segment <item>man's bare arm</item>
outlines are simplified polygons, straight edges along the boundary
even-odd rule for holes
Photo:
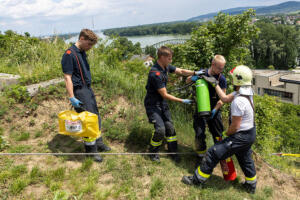
[[[74,97],[73,88],[72,78],[71,80],[72,76],[71,74],[64,74],[64,78],[66,86],[66,87],[69,97],[70,98]]]
[[[165,99],[167,99],[173,101],[179,102],[183,102],[182,99],[176,97],[172,95],[168,94],[166,88],[164,87],[165,88],[158,89],[159,94]]]

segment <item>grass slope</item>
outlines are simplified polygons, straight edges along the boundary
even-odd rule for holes
[[[189,187],[180,182],[182,176],[193,173],[196,161],[194,156],[190,155],[183,156],[182,163],[176,164],[166,156],[162,156],[161,163],[157,164],[150,161],[147,156],[124,156],[106,155],[103,163],[99,164],[80,156],[0,156],[0,199],[218,199],[297,199],[297,193],[300,184],[290,176],[270,167],[255,155],[258,178],[258,189],[256,195],[250,195],[242,190],[239,184],[244,178],[242,173],[236,162],[238,178],[234,183],[224,182],[219,165],[214,171],[213,175],[204,188]],[[57,112],[71,108],[64,96],[65,92],[64,84],[57,87],[50,88],[37,96],[39,102],[36,110],[30,110],[22,104],[16,104],[1,120],[1,131],[10,145],[2,152],[83,152],[83,145],[79,138],[59,135],[57,131]],[[115,95],[109,93],[99,85],[95,85],[95,92],[101,114],[103,118],[103,131],[106,141],[112,148],[112,152],[145,152],[152,132],[152,126],[148,123],[142,106],[138,103],[132,103],[127,96],[119,95],[115,89]],[[184,126],[178,126],[174,118],[178,136],[180,152],[193,152],[193,132],[190,120]]]

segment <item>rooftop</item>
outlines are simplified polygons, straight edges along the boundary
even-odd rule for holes
[[[286,74],[293,73],[293,72],[285,70],[276,70],[260,69],[254,69],[256,70],[252,70],[252,71],[254,75],[258,75],[262,76],[269,77],[279,74]]]
[[[282,82],[293,83],[300,84],[300,74],[296,73],[292,74],[290,74],[281,76],[279,80]]]

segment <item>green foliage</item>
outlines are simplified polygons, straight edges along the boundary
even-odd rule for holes
[[[4,117],[8,110],[8,106],[6,100],[5,102],[6,99],[2,97],[0,97],[0,105],[1,103],[0,112],[0,119]]]
[[[30,145],[17,145],[13,146],[10,146],[9,149],[9,153],[27,153],[31,152],[32,146]]]
[[[30,179],[30,182],[34,184],[35,183],[36,183],[41,180],[42,180],[43,174],[43,173],[38,166],[34,166],[31,170],[29,175]]]
[[[22,175],[27,173],[27,167],[24,165],[16,165],[15,167],[14,165],[10,171],[11,176],[14,178],[16,178]]]
[[[142,60],[137,59],[133,59],[135,60],[128,61],[124,63],[124,66],[127,73],[133,73],[137,75],[142,75],[144,74],[146,70]]]
[[[59,190],[55,192],[54,195],[54,196],[53,200],[68,200],[70,195],[69,194],[68,192]]]
[[[48,172],[47,176],[53,180],[60,181],[64,179],[65,177],[66,172],[66,168],[63,167],[59,167],[59,168],[49,171]]]
[[[80,169],[82,172],[87,171],[89,171],[90,170],[92,166],[94,161],[93,160],[92,158],[89,158],[85,159],[83,163],[82,164],[82,165]]]
[[[280,102],[276,98],[266,95],[262,97],[260,96],[255,96],[256,121],[257,129],[257,140],[255,146],[259,151],[265,155],[275,152],[291,152],[295,153],[300,152],[299,129],[300,131],[300,120],[299,116],[300,112],[300,106]]]
[[[151,198],[153,198],[161,194],[163,190],[164,186],[164,185],[161,179],[157,178],[153,180],[151,186],[150,190],[150,194]]]
[[[186,60],[189,61],[196,66],[196,69],[202,68],[206,68],[210,66],[210,62],[212,58],[215,54],[221,54],[226,58],[227,62],[227,66],[224,74],[231,69],[234,65],[239,64],[244,64],[250,55],[249,46],[252,38],[256,36],[258,30],[255,25],[251,24],[251,19],[255,14],[253,10],[250,9],[242,14],[233,16],[223,13],[219,13],[214,19],[214,21],[210,21],[192,32],[191,39],[185,43],[186,53]]]
[[[279,117],[281,123],[275,124],[276,129],[279,131],[282,142],[278,151],[285,152],[291,152],[296,153],[300,152],[300,142],[299,138],[300,122],[300,105],[295,105],[284,103],[280,103],[279,105],[279,109],[281,113]]]
[[[66,48],[66,44],[62,40],[58,39],[53,41],[43,41],[35,37],[31,37],[25,33],[25,36],[19,35],[10,30],[4,35],[0,34],[0,49],[1,53],[0,58],[0,72],[5,73],[17,74],[21,75],[21,83],[24,84],[35,83],[57,77],[61,75],[61,69],[60,60],[63,53]]]
[[[253,44],[251,49],[255,66],[258,68],[265,68],[270,65],[275,66],[275,69],[283,69],[287,70],[296,65],[296,59],[300,54],[300,48],[299,50],[300,42],[300,30],[297,30],[296,27],[282,24],[276,25],[271,23],[259,22],[255,24],[260,28],[260,33],[258,38],[254,38],[252,44]]]
[[[166,23],[154,24],[138,26],[130,27],[119,28],[109,29],[104,30],[104,34],[107,35],[131,36],[151,35],[168,34],[186,34],[191,33],[193,29],[199,26],[201,24],[198,22],[176,22],[174,23]]]
[[[106,63],[110,65],[115,62],[117,61],[121,61],[129,59],[133,56],[131,55],[138,55],[142,53],[142,50],[140,46],[140,43],[133,44],[131,41],[124,37],[115,37],[111,43],[105,48],[106,58],[107,58]]]
[[[18,85],[12,85],[14,86],[6,87],[3,94],[7,96],[7,97],[12,99],[13,100],[17,103],[26,103],[30,101],[30,97],[27,91],[26,87]]]
[[[17,178],[17,180],[16,178],[10,186],[9,191],[13,194],[18,194],[29,184],[27,179],[21,178]]]
[[[148,46],[148,44],[145,48],[145,54],[148,55],[149,55],[154,58],[157,58],[156,48],[153,46]]]
[[[30,133],[28,132],[21,132],[19,133],[15,132],[11,134],[11,138],[15,139],[17,141],[24,141],[29,139],[30,135]]]
[[[256,117],[255,119],[257,127],[257,134],[256,138],[257,138],[255,146],[261,152],[267,153],[271,153],[277,149],[278,149],[282,141],[280,137],[280,133],[276,128],[274,125],[280,123],[280,119],[276,116],[280,116],[279,103],[272,97],[265,95],[264,97],[256,96],[255,101]]]

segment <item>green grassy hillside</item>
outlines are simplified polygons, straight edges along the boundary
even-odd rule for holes
[[[258,189],[256,195],[251,195],[242,190],[240,183],[245,179],[234,157],[238,178],[233,182],[224,182],[219,165],[215,169],[213,175],[204,188],[189,187],[180,182],[182,175],[192,174],[196,166],[196,160],[193,154],[183,155],[181,163],[176,164],[167,156],[162,156],[160,164],[151,162],[147,156],[137,155],[104,155],[104,161],[99,164],[82,156],[55,156],[51,155],[37,156],[0,156],[0,199],[183,199],[297,199],[297,191],[299,191],[299,160],[291,158],[282,158],[269,155],[274,151],[299,151],[299,132],[299,107],[283,104],[270,97],[256,97],[258,132],[257,141],[254,148],[256,152],[254,158],[257,169]],[[61,111],[71,109],[67,96],[64,84],[42,89],[37,96],[30,98],[24,89],[24,85],[62,76],[60,65],[60,57],[68,46],[60,41],[36,41],[32,43],[31,39],[18,36],[1,36],[2,47],[8,56],[13,50],[22,52],[16,45],[16,41],[26,43],[31,50],[41,49],[30,54],[26,51],[12,57],[6,56],[1,56],[0,72],[7,72],[21,75],[21,84],[7,88],[1,92],[0,101],[0,153],[46,152],[52,153],[84,152],[82,139],[57,134],[58,123],[57,114]],[[119,46],[118,40],[107,46],[101,44],[89,52],[88,57],[92,70],[93,86],[102,118],[105,143],[112,147],[112,152],[146,152],[153,129],[147,120],[143,105],[143,101],[148,70],[143,66],[142,61],[135,60],[131,61],[126,60],[124,54],[126,47]],[[179,143],[179,152],[194,153],[194,133],[192,127],[192,108],[181,104],[171,103],[171,109]],[[224,125],[228,116],[226,105],[223,109]],[[176,80],[172,75],[170,82],[170,88],[174,87]],[[212,144],[211,138],[207,136],[208,144]],[[14,41],[12,46],[7,37]],[[42,48],[47,47],[47,51]]]

